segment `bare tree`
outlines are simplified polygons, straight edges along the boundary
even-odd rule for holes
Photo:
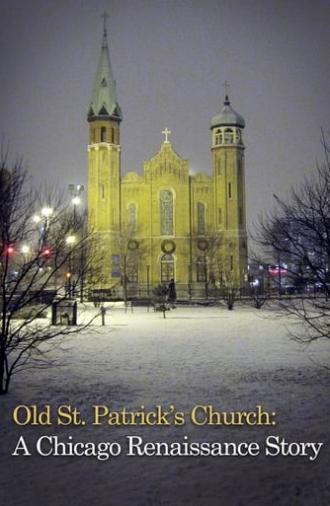
[[[90,256],[74,273],[74,259],[79,258],[82,248],[89,248],[89,235],[82,232],[83,227],[76,218],[73,222],[71,214],[60,198],[55,198],[54,194],[34,192],[22,163],[18,162],[10,167],[7,156],[3,156],[0,165],[0,301],[1,323],[0,348],[0,395],[8,392],[11,379],[14,374],[32,367],[45,367],[50,363],[47,353],[53,346],[59,336],[64,336],[73,332],[81,331],[82,327],[53,326],[49,319],[42,319],[49,308],[55,294],[58,303],[71,300],[75,287],[81,276],[87,276],[94,259]],[[40,202],[43,206],[40,210]]]
[[[164,320],[166,317],[166,312],[170,310],[170,306],[168,300],[168,289],[166,285],[164,284],[160,284],[153,289],[152,298],[152,303],[155,311],[160,311],[164,314],[163,315]]]
[[[235,268],[232,258],[232,242],[229,238],[225,238],[223,233],[219,232],[213,234],[209,234],[207,238],[207,250],[205,253],[205,265],[207,262],[207,271],[206,284],[207,294],[213,289],[216,299],[224,299],[228,309],[232,310],[236,301],[240,294],[240,281],[239,274]]]
[[[260,245],[272,249],[279,273],[279,290],[281,295],[282,281],[283,276],[295,295],[280,297],[280,307],[300,320],[304,325],[304,334],[298,336],[300,340],[309,341],[322,337],[330,338],[330,306],[329,302],[330,290],[330,163],[329,156],[330,150],[322,131],[322,141],[325,155],[323,164],[316,166],[315,173],[296,188],[291,189],[289,197],[285,200],[275,196],[275,208],[260,220],[255,238]]]
[[[118,236],[118,244],[120,255],[121,284],[123,291],[123,298],[126,305],[130,295],[133,296],[137,295],[135,291],[138,285],[138,277],[139,267],[146,254],[146,247],[144,241],[139,236],[139,230],[136,224],[122,224]]]
[[[259,285],[255,286],[251,285],[249,289],[249,297],[253,304],[256,309],[261,309],[266,302],[268,297],[263,285]]]

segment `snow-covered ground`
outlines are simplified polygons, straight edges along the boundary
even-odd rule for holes
[[[133,313],[118,308],[108,311],[106,327],[101,327],[99,318],[85,334],[71,336],[63,349],[52,352],[61,359],[62,367],[28,371],[14,378],[9,395],[1,399],[0,430],[0,503],[7,506],[47,505],[66,506],[153,506],[213,506],[330,506],[329,458],[330,374],[323,366],[329,364],[330,343],[318,341],[306,347],[291,339],[287,329],[293,324],[287,319],[278,319],[273,311],[238,308],[231,312],[220,308],[184,307],[170,312],[164,321],[161,313],[147,312],[147,308],[136,308]],[[122,455],[103,462],[93,458],[32,456],[28,458],[10,456],[21,434],[32,444],[42,435],[53,434],[66,441],[69,435],[80,441],[117,441],[124,443],[126,435],[140,435],[147,441],[182,441],[185,435],[194,441],[258,441],[261,445],[269,434],[279,435],[290,442],[326,442],[315,462],[303,457],[145,457],[133,458]],[[17,427],[11,420],[12,410],[19,404],[53,405],[70,404],[79,408],[88,421],[92,404],[106,404],[114,410],[124,408],[136,411],[142,405],[151,410],[158,404],[166,408],[173,403],[178,411],[188,412],[197,404],[211,404],[220,410],[253,410],[258,403],[277,415],[275,427],[197,427],[189,423],[182,427],[94,427],[88,424],[83,427]]]

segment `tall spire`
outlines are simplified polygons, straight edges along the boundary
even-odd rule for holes
[[[115,83],[113,76],[109,52],[107,36],[107,28],[106,21],[109,16],[106,12],[102,15],[103,19],[103,37],[100,57],[95,77],[91,100],[89,105],[88,120],[92,120],[98,118],[109,118],[116,119],[120,121],[122,118],[121,110],[117,100]]]

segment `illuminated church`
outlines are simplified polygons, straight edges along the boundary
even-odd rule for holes
[[[247,251],[243,130],[245,125],[244,119],[232,108],[227,94],[221,111],[212,118],[210,127],[212,164],[211,175],[202,172],[191,174],[189,162],[176,153],[169,138],[170,131],[166,128],[162,133],[164,137],[159,151],[144,163],[143,176],[135,172],[121,173],[121,159],[120,128],[122,118],[122,112],[117,100],[108,47],[106,28],[104,30],[101,52],[88,111],[89,134],[88,155],[88,219],[96,241],[100,273],[94,284],[94,288],[109,290],[117,294],[142,297],[150,294],[153,287],[174,279],[179,297],[196,296],[210,293],[214,287],[229,286],[243,286],[247,273]]]

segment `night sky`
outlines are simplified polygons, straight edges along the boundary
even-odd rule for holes
[[[9,144],[12,157],[21,156],[37,182],[49,182],[63,187],[70,183],[85,183],[87,170],[86,153],[88,127],[86,116],[102,40],[102,12],[107,9],[110,51],[119,102],[124,116],[121,128],[122,171],[134,170],[142,172],[143,160],[150,158],[159,148],[162,138],[161,132],[166,125],[172,132],[171,139],[174,149],[184,158],[188,158],[192,171],[211,171],[209,120],[222,106],[225,80],[229,80],[231,104],[245,119],[247,213],[249,225],[271,204],[273,192],[282,196],[290,185],[298,183],[322,158],[320,127],[329,132],[330,76],[330,0],[231,0],[88,0],[0,0],[0,53],[1,57],[0,134]]]

